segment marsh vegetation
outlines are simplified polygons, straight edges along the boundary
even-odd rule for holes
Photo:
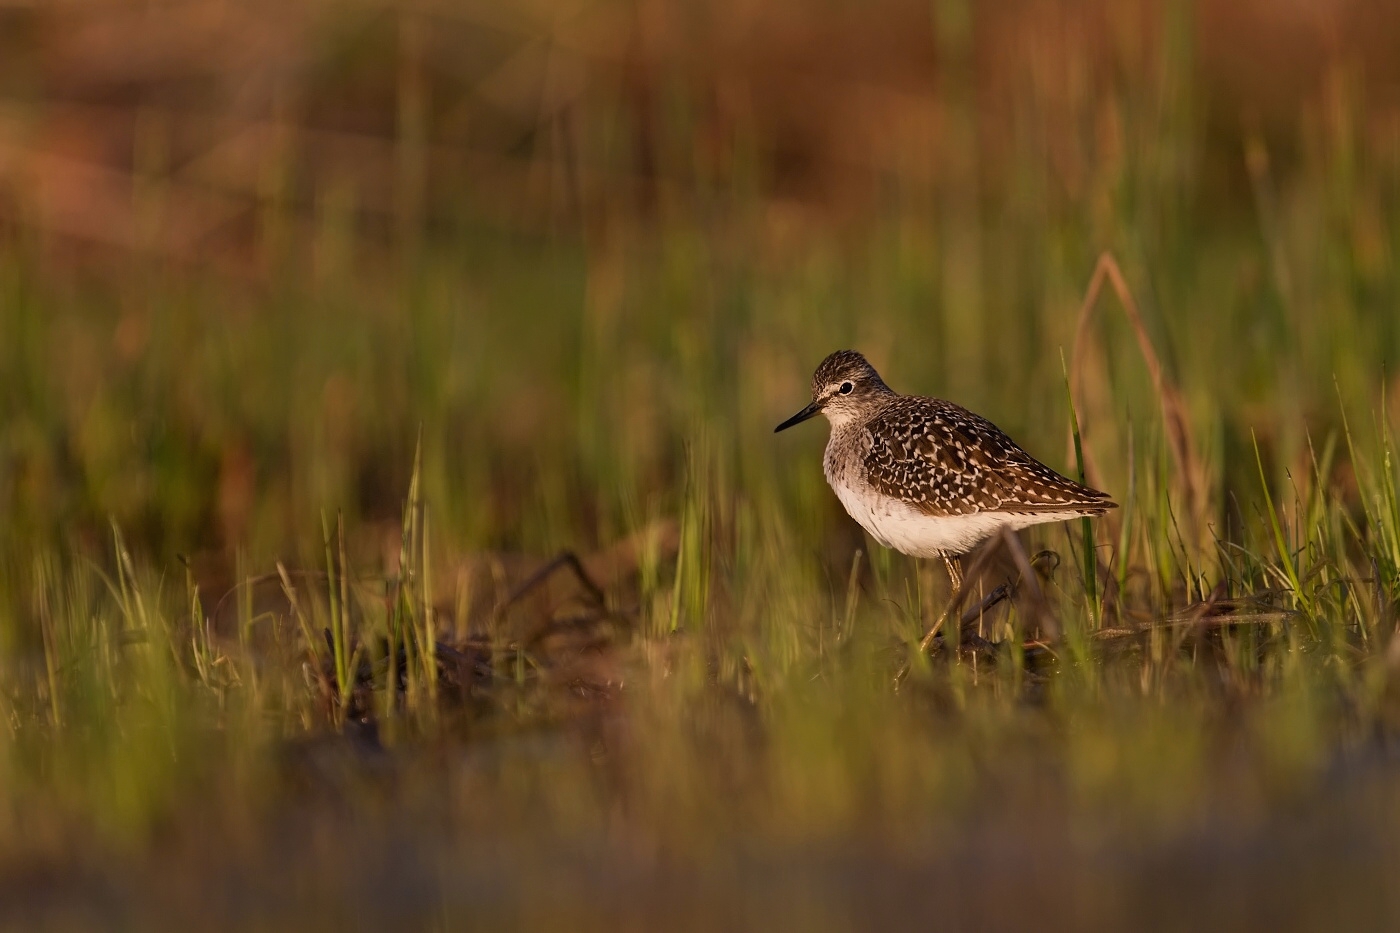
[[[1396,14],[1358,1],[1314,11],[1248,3],[729,3],[231,4],[191,1],[0,10],[0,926],[15,929],[983,929],[1386,929],[1400,913],[1400,639],[1400,379],[1400,104]],[[859,347],[900,390],[949,397],[988,416],[1049,465],[1111,492],[1122,507],[1094,524],[1041,527],[979,560],[962,619],[929,655],[915,649],[946,595],[939,571],[871,545],[822,481],[822,429],[770,434],[805,399],[812,366],[840,346]]]

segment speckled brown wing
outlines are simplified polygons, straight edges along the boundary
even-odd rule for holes
[[[905,395],[865,425],[867,450],[864,460],[869,483],[879,493],[903,500],[929,515],[962,515],[985,511],[1022,512],[1078,511],[1091,515],[1116,507],[1106,494],[1070,480],[1031,457],[990,421],[948,401]]]

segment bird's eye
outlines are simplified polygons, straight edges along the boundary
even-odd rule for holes
[[[851,394],[854,388],[853,383],[849,381],[845,381],[840,385],[839,390],[840,394],[847,395]]]

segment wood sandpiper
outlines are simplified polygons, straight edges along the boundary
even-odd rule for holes
[[[1117,506],[1107,494],[1072,481],[1033,458],[990,421],[954,403],[936,398],[902,395],[889,388],[860,352],[844,350],[830,354],[815,370],[809,405],[774,429],[776,433],[823,413],[832,428],[823,461],[825,477],[850,515],[881,545],[917,558],[942,557],[947,568],[956,603],[962,586],[960,558],[1000,531],[1100,514]],[[923,642],[926,646],[942,622],[941,618]]]

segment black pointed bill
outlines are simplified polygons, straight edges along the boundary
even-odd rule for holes
[[[780,424],[774,430],[775,434],[807,420],[821,413],[822,407],[817,401],[813,401],[795,415]]]

